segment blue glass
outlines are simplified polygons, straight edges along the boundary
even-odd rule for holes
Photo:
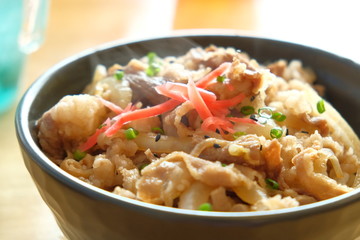
[[[12,106],[16,99],[26,55],[36,50],[42,42],[46,24],[48,3],[48,0],[0,0],[0,114],[6,111]]]
[[[12,106],[16,96],[24,61],[24,54],[20,50],[18,42],[18,38],[22,24],[23,2],[18,0],[1,0],[0,3],[0,75],[0,112],[3,112]]]

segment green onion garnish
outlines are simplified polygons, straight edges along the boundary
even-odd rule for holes
[[[146,74],[151,77],[157,75],[160,71],[160,67],[158,63],[156,61],[157,56],[156,53],[152,52],[147,53],[148,63],[149,67],[146,70]]]
[[[273,110],[269,107],[261,107],[263,108],[259,108],[258,111],[259,116],[263,118],[269,119],[271,118],[273,114]]]
[[[286,115],[283,114],[279,112],[275,112],[272,114],[272,118],[276,121],[281,122],[285,120],[286,119]]]
[[[198,209],[198,210],[205,211],[212,211],[212,205],[209,203],[204,203],[200,205]]]
[[[278,190],[279,188],[279,183],[276,181],[272,179],[268,178],[266,178],[265,181],[268,187],[272,188],[273,189]]]
[[[279,127],[274,127],[276,128],[273,128],[270,130],[270,134],[271,138],[279,138],[281,137],[283,133],[283,129]]]
[[[83,152],[79,150],[76,150],[73,154],[73,156],[74,160],[79,161],[85,157],[86,156],[86,152]]]
[[[138,131],[133,128],[127,128],[129,129],[125,130],[125,135],[126,139],[131,140],[131,139],[135,139],[136,137],[139,133]]]
[[[117,71],[116,71],[114,75],[115,79],[120,80],[122,80],[124,76],[124,71],[120,70],[119,70]]]
[[[152,63],[155,62],[157,55],[155,52],[149,52],[147,55],[148,61],[150,65]]]
[[[155,63],[153,64],[151,64],[146,70],[146,74],[151,77],[157,75],[160,71],[159,65]]]
[[[322,99],[318,101],[317,104],[317,109],[320,114],[325,112],[326,108],[325,110],[325,103],[323,99]]]
[[[246,135],[246,133],[241,131],[236,131],[238,132],[233,133],[233,137],[236,139],[240,137],[241,136]]]
[[[228,165],[224,163],[221,163],[222,168],[223,167],[226,167]]]
[[[250,106],[243,106],[240,111],[241,111],[242,114],[246,115],[250,115],[254,113],[255,111],[254,107]]]
[[[164,130],[162,128],[158,127],[152,127],[151,130],[152,132],[157,133],[164,134]]]
[[[224,82],[226,78],[225,75],[220,75],[222,76],[218,76],[216,80],[218,81],[216,82],[223,83]]]

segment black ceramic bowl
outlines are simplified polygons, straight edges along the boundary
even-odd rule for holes
[[[64,172],[44,155],[38,145],[35,129],[35,122],[43,113],[59,101],[64,95],[80,93],[92,77],[95,66],[99,63],[109,66],[115,63],[126,64],[131,58],[144,56],[148,51],[155,51],[159,56],[182,55],[190,48],[196,46],[206,47],[211,44],[234,47],[243,50],[262,63],[279,59],[299,59],[314,70],[318,77],[318,82],[326,86],[327,90],[326,98],[336,107],[359,135],[360,131],[360,65],[333,54],[309,47],[268,39],[231,35],[204,35],[200,36],[180,36],[109,45],[84,52],[62,62],[50,69],[35,82],[24,95],[18,107],[16,115],[16,129],[24,161],[42,197],[53,213],[61,229],[69,239],[149,239],[194,239],[201,240],[222,239],[226,240],[235,239],[354,239],[360,235],[360,189],[344,195],[316,203],[294,208],[273,211],[230,213],[193,211],[176,209],[144,203],[115,195],[87,184]]]

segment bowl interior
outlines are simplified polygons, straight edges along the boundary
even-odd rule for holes
[[[360,66],[352,61],[318,49],[275,40],[240,36],[221,36],[206,35],[202,36],[180,36],[156,39],[117,45],[108,45],[84,52],[66,60],[53,67],[37,80],[28,90],[19,106],[17,114],[17,129],[21,140],[37,142],[35,127],[36,120],[40,118],[42,114],[58,102],[64,95],[80,93],[87,83],[91,81],[94,70],[97,64],[102,64],[108,67],[116,63],[125,64],[132,58],[139,58],[151,51],[156,52],[160,57],[182,55],[191,48],[197,46],[204,47],[214,44],[218,46],[233,47],[247,53],[261,63],[265,63],[281,59],[291,60],[298,59],[302,61],[304,65],[312,68],[318,76],[318,83],[326,86],[326,97],[350,124],[358,135],[360,135],[360,112],[355,110],[360,109],[360,96],[358,92],[360,88]],[[32,139],[23,138],[22,132],[27,131],[22,124],[23,118],[28,125]],[[46,167],[40,158],[36,158],[39,164]],[[35,154],[40,152],[40,148],[31,150]]]

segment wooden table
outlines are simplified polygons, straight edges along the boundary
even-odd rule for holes
[[[204,29],[213,29],[206,31],[217,32],[221,29],[226,28],[228,32],[234,32],[278,38],[312,45],[336,52],[359,61],[360,57],[357,46],[360,41],[356,26],[360,21],[357,12],[357,1],[349,1],[347,5],[340,5],[340,1],[298,1],[212,0],[71,0],[52,0],[50,11],[48,28],[44,44],[38,51],[29,56],[24,74],[22,87],[19,96],[42,73],[54,64],[63,59],[83,50],[109,41],[131,39],[171,34],[173,30]],[[50,211],[42,200],[24,166],[15,135],[14,123],[15,106],[8,112],[0,116],[0,156],[0,239],[64,239]]]

